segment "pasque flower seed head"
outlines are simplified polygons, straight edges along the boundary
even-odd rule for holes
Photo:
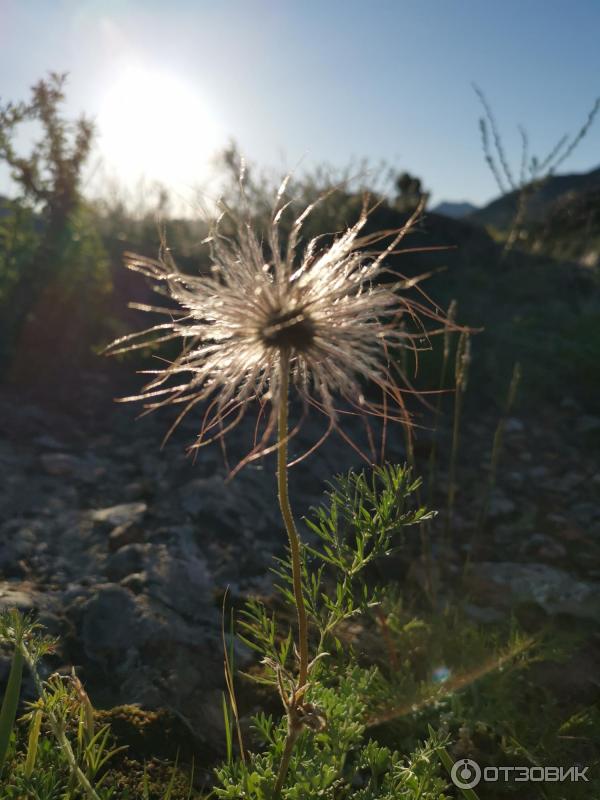
[[[419,328],[423,315],[437,316],[424,305],[408,299],[402,290],[416,281],[383,281],[386,256],[393,252],[416,219],[416,213],[402,229],[361,236],[370,214],[366,200],[356,223],[326,244],[317,236],[300,248],[302,225],[317,203],[313,203],[294,220],[284,246],[280,234],[282,216],[290,204],[283,201],[287,180],[279,190],[264,245],[249,219],[242,219],[226,208],[207,242],[211,248],[211,272],[197,276],[182,273],[164,244],[157,260],[126,253],[126,266],[161,284],[178,306],[177,310],[138,305],[140,309],[168,314],[169,321],[116,340],[108,349],[113,354],[175,338],[183,340],[182,352],[174,361],[151,373],[153,377],[140,394],[124,400],[143,400],[149,410],[168,404],[183,404],[178,420],[199,402],[208,403],[196,447],[223,436],[241,420],[252,401],[271,405],[264,431],[249,457],[266,452],[274,428],[281,387],[280,363],[283,355],[289,363],[290,381],[306,405],[320,409],[329,419],[329,431],[338,426],[335,396],[362,412],[378,414],[402,399],[396,381],[392,378],[389,363],[395,349],[412,343],[405,326],[399,324],[401,315],[409,314]],[[383,392],[382,404],[369,403],[362,394],[365,383],[377,384]],[[223,233],[222,216],[228,216],[233,225],[233,234]],[[388,238],[386,248],[374,251],[372,246]]]

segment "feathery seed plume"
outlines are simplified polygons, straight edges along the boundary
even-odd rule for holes
[[[305,409],[316,407],[328,417],[328,430],[319,443],[335,428],[340,431],[334,397],[338,397],[359,412],[407,420],[401,394],[390,370],[390,361],[396,348],[415,345],[400,318],[409,314],[423,337],[423,316],[439,319],[434,310],[403,295],[402,290],[416,284],[417,280],[381,281],[387,271],[384,259],[394,252],[419,215],[420,207],[401,229],[360,236],[370,213],[366,200],[356,223],[324,246],[322,237],[314,237],[300,253],[300,236],[305,220],[321,198],[307,207],[294,221],[284,247],[280,238],[280,222],[290,203],[283,200],[287,179],[278,191],[265,248],[248,219],[242,219],[226,207],[208,241],[211,247],[211,273],[195,276],[181,273],[164,242],[157,260],[126,253],[126,266],[165,286],[169,296],[179,304],[179,310],[137,305],[140,309],[168,314],[170,321],[120,338],[110,345],[107,352],[114,354],[172,339],[182,339],[184,351],[171,363],[150,373],[153,377],[139,395],[122,399],[144,401],[147,411],[169,404],[182,404],[182,410],[171,430],[193,407],[204,401],[208,404],[195,448],[220,438],[239,423],[252,401],[258,400],[262,412],[270,407],[263,431],[243,463],[278,447],[268,444],[275,427],[281,392],[281,359],[288,359],[290,381],[304,402]],[[371,382],[382,390],[382,403],[368,402],[363,393],[364,384]],[[234,236],[226,236],[218,225],[225,214],[233,220]],[[400,417],[392,417],[388,411],[395,403],[400,409]],[[390,242],[381,250],[369,249],[386,238]]]

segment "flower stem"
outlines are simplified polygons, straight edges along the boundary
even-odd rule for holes
[[[281,357],[281,395],[279,413],[278,438],[279,442],[278,453],[278,488],[280,508],[289,540],[292,567],[293,589],[298,619],[298,648],[300,660],[298,682],[298,690],[302,689],[306,683],[308,671],[308,643],[306,611],[302,592],[301,571],[300,539],[293,518],[289,500],[287,464],[288,415],[289,359],[289,354],[283,350]]]
[[[299,664],[298,683],[287,705],[288,730],[274,791],[274,797],[279,798],[285,780],[294,746],[302,727],[298,719],[297,704],[302,696],[308,675],[308,633],[306,612],[302,590],[301,571],[302,566],[299,536],[294,521],[289,500],[287,464],[288,448],[289,376],[289,352],[282,349],[280,364],[280,398],[278,428],[278,462],[277,471],[279,503],[289,542],[291,558],[293,590],[298,620],[298,642]]]
[[[283,752],[274,789],[274,798],[279,799],[287,773],[293,750],[301,728],[297,720],[291,718],[296,715],[288,711],[288,729]]]

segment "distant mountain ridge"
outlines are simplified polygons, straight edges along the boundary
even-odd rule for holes
[[[478,207],[467,201],[442,201],[435,206],[432,210],[435,213],[455,219],[459,219],[467,216],[477,211]]]

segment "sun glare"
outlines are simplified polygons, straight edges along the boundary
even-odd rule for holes
[[[98,119],[99,144],[108,169],[124,184],[133,185],[141,179],[157,180],[176,192],[184,192],[200,182],[206,177],[209,163],[216,150],[225,142],[215,115],[199,91],[176,76],[165,72],[135,68],[125,70],[109,88],[102,103]]]

